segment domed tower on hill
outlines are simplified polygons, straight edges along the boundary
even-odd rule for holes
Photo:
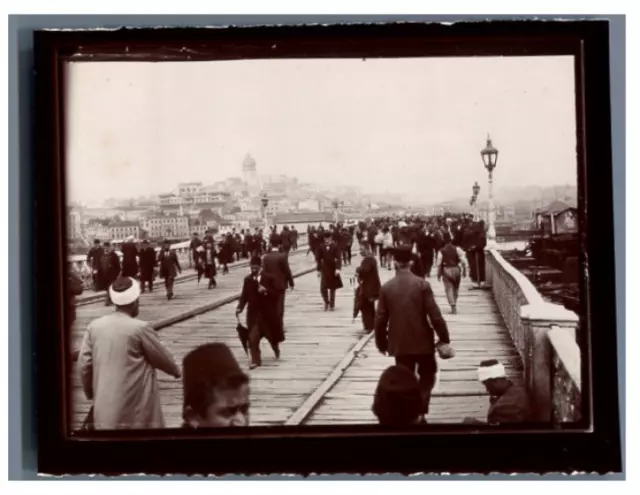
[[[249,196],[253,196],[259,193],[260,185],[257,177],[256,166],[256,162],[254,158],[249,154],[247,154],[244,159],[242,163],[242,176],[245,186],[245,191]]]

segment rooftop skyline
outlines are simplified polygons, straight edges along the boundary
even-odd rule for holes
[[[68,70],[67,173],[69,201],[92,202],[111,197],[134,197],[171,191],[179,182],[200,181],[208,184],[241,174],[243,161],[249,153],[255,160],[258,175],[285,175],[328,186],[357,185],[366,193],[403,193],[409,201],[423,197],[433,202],[466,195],[475,180],[485,187],[487,178],[479,153],[489,132],[500,153],[495,174],[496,194],[500,188],[525,184],[545,186],[577,183],[573,57],[474,58],[333,60],[292,60],[167,63],[72,63]]]

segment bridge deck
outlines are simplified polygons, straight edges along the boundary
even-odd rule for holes
[[[309,399],[328,378],[336,376],[335,369],[356,344],[366,338],[359,319],[352,323],[353,291],[348,281],[360,261],[356,256],[352,265],[342,269],[345,288],[337,292],[336,312],[324,312],[319,292],[319,282],[314,273],[297,278],[295,291],[287,292],[285,321],[286,341],[281,345],[282,357],[277,361],[266,343],[262,345],[263,367],[248,371],[248,360],[238,340],[235,329],[234,303],[162,330],[159,335],[179,363],[190,349],[205,342],[220,341],[229,345],[241,364],[251,376],[251,425],[272,425],[283,424],[302,407],[312,411],[303,424],[339,424],[370,423],[375,421],[370,409],[377,380],[384,369],[393,363],[393,359],[379,355],[371,339],[333,386],[327,386],[328,391],[315,407],[309,407]],[[469,284],[464,281],[460,293],[459,314],[450,316],[441,282],[431,279],[437,300],[449,325],[453,344],[457,351],[456,359],[441,363],[442,370],[440,384],[432,400],[430,422],[460,422],[464,416],[485,417],[489,399],[476,378],[476,368],[482,359],[497,358],[504,362],[511,377],[520,381],[521,368],[519,359],[488,291],[468,291]],[[220,278],[229,288],[209,291],[188,281],[177,289],[183,298],[168,302],[160,296],[145,296],[142,302],[141,318],[152,321],[183,310],[189,305],[203,304],[204,299],[221,298],[239,292],[241,274],[227,274],[228,279]],[[163,410],[167,427],[178,427],[181,422],[182,400],[182,383],[159,372]],[[83,420],[89,406],[80,389],[77,374],[74,369],[74,426]],[[113,309],[101,306],[90,311],[83,308],[78,329],[84,328],[89,318]],[[313,265],[311,259],[301,255],[292,258],[292,268],[295,272]],[[393,271],[380,270],[383,282],[393,277]],[[198,294],[191,302],[186,299],[193,294]]]
[[[520,359],[489,291],[468,290],[472,286],[468,280],[463,281],[458,302],[458,314],[449,314],[449,308],[444,291],[443,284],[431,279],[433,289],[438,303],[448,324],[452,342],[456,352],[456,358],[446,361],[438,360],[440,372],[439,381],[431,399],[429,417],[429,423],[459,423],[467,416],[485,419],[489,404],[488,396],[484,388],[477,380],[477,368],[481,360],[494,358],[500,360],[505,366],[509,377],[517,383],[522,381],[522,368]],[[395,363],[393,358],[382,356],[376,348],[372,337],[336,385],[330,390],[308,419],[307,424],[358,424],[375,423],[376,419],[371,410],[372,399],[379,377],[385,368]]]

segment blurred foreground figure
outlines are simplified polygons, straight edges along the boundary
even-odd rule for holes
[[[385,426],[399,427],[423,423],[426,410],[419,382],[414,373],[404,366],[394,365],[386,369],[381,375],[374,395],[373,412],[378,419],[380,425]]]
[[[232,353],[225,344],[217,343],[201,345],[185,356],[183,363],[183,428],[249,426],[249,378],[241,369]]]
[[[132,278],[119,277],[109,289],[110,299],[116,307],[114,313],[99,318],[90,323],[84,335],[79,357],[79,366],[84,394],[94,403],[87,424],[88,429],[143,429],[164,427],[156,368],[176,378],[181,376],[180,370],[170,353],[159,340],[156,333],[147,322],[138,319],[139,310],[140,284]]]

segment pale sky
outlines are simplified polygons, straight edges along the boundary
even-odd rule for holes
[[[577,176],[573,57],[481,57],[344,60],[266,60],[211,62],[170,62],[154,63],[76,62],[68,70],[67,168],[69,200],[89,203],[109,197],[130,197],[170,191],[181,181],[201,181],[207,184],[232,176],[240,176],[243,157],[249,152],[256,160],[258,174],[284,174],[298,177],[300,181],[361,186],[365,191],[398,193],[439,201],[452,196],[469,195],[474,180],[485,186],[487,176],[479,153],[489,132],[500,153],[494,179],[497,186],[576,184]]]

